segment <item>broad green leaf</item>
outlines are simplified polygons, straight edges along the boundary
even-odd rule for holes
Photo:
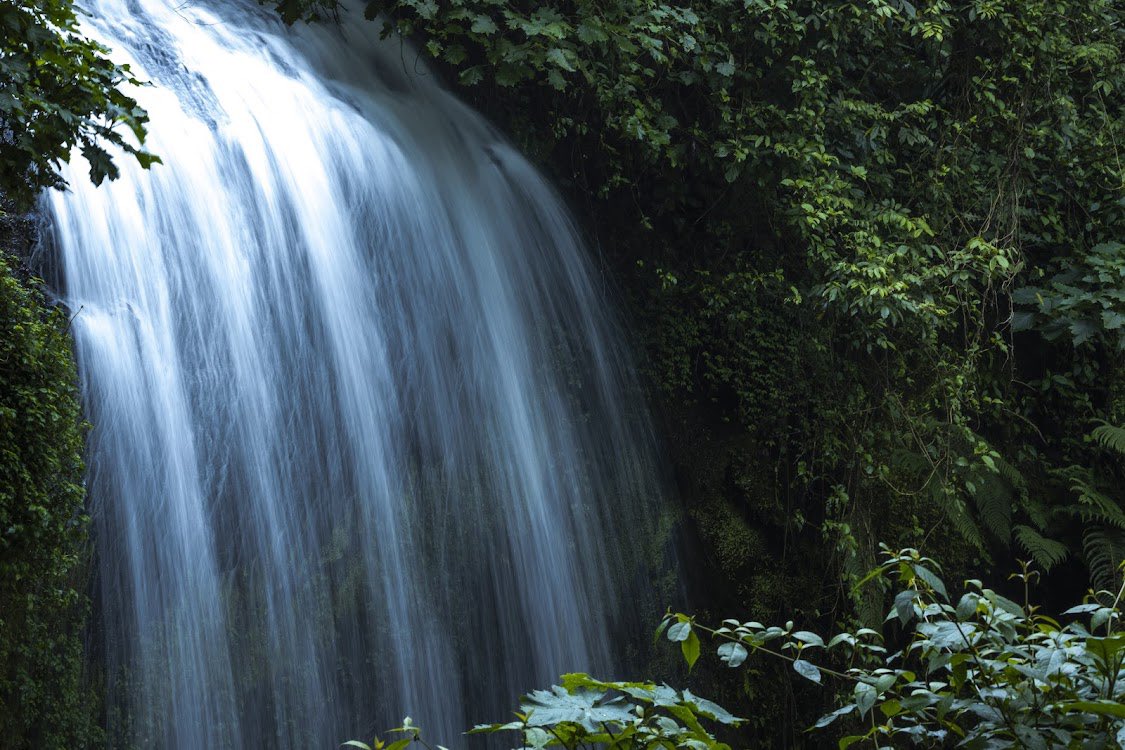
[[[700,642],[698,636],[693,632],[689,632],[688,637],[681,641],[681,648],[683,656],[688,666],[689,670],[694,666],[700,654]]]
[[[802,659],[798,659],[793,662],[793,669],[803,677],[818,684],[821,683],[821,673],[818,667],[807,661]]]
[[[747,648],[740,643],[727,642],[720,645],[717,650],[718,656],[731,668],[737,667],[744,663],[748,655]]]
[[[668,628],[667,635],[668,640],[675,642],[682,642],[687,640],[692,634],[692,627],[690,622],[681,621],[673,624]]]

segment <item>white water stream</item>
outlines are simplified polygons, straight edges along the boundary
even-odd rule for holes
[[[412,714],[433,741],[452,745],[473,722],[506,719],[520,692],[549,684],[561,671],[614,668],[613,628],[632,627],[624,579],[637,576],[640,548],[659,503],[643,410],[599,282],[563,206],[547,184],[483,120],[440,88],[409,51],[374,39],[377,26],[349,19],[347,43],[333,27],[287,30],[253,3],[162,0],[88,0],[89,31],[152,85],[134,92],[152,116],[148,147],[165,161],[148,172],[121,158],[122,179],[95,189],[73,165],[70,192],[45,198],[60,269],[60,294],[70,307],[91,431],[88,478],[95,543],[98,670],[104,669],[112,746],[147,748],[328,748]]]

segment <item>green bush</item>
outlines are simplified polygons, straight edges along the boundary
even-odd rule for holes
[[[842,691],[841,707],[817,721],[813,730],[824,729],[843,717],[852,732],[839,740],[839,749],[868,743],[877,748],[906,746],[984,748],[1104,748],[1125,746],[1125,635],[1122,604],[1125,588],[1091,592],[1086,601],[1063,612],[1064,622],[1044,614],[1031,601],[1030,590],[1038,574],[1026,567],[1013,577],[1023,586],[1024,600],[1020,604],[975,580],[967,581],[964,593],[953,598],[940,576],[938,564],[911,549],[886,554],[886,561],[863,581],[898,585],[883,633],[870,628],[841,632],[830,638],[795,628],[791,622],[782,627],[727,619],[720,628],[701,627],[685,614],[670,615],[662,625],[671,641],[679,642],[689,665],[700,657],[699,631],[719,641],[717,656],[731,667],[742,667],[754,653],[788,661],[799,675],[819,685],[830,680]]]
[[[0,254],[0,739],[6,749],[87,747],[99,734],[91,720],[92,700],[82,681],[83,655],[80,629],[87,604],[75,588],[75,577],[80,575],[86,520],[83,514],[83,435],[74,365],[63,312],[45,307],[41,296],[17,279],[4,256]]]

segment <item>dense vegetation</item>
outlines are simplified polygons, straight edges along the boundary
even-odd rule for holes
[[[693,666],[701,657],[700,633],[719,642],[715,655],[733,669],[744,668],[754,656],[789,662],[797,674],[818,685],[831,680],[839,690],[843,705],[820,718],[809,730],[819,740],[835,724],[847,727],[836,745],[842,750],[850,747],[1085,748],[1120,746],[1125,742],[1125,685],[1119,680],[1125,660],[1125,639],[1120,630],[1124,589],[1100,591],[1062,614],[1071,621],[1064,625],[1040,612],[1030,599],[1038,574],[1026,566],[1015,577],[1025,586],[1021,604],[971,579],[955,604],[935,562],[910,549],[885,553],[885,560],[863,583],[897,581],[898,589],[883,633],[867,627],[826,639],[813,632],[796,629],[792,621],[780,626],[730,620],[712,629],[683,614],[668,615],[656,633],[681,646],[686,663]],[[513,721],[477,726],[471,733],[517,733],[524,748],[644,750],[659,748],[731,750],[707,725],[737,727],[747,721],[688,691],[644,682],[604,682],[582,674],[568,674],[550,690],[536,690],[524,697]],[[391,732],[405,736],[388,743],[376,737],[372,743],[350,741],[344,744],[366,750],[401,750],[414,741],[434,750],[408,718]]]
[[[408,35],[496,115],[504,118],[577,193],[598,197],[590,211],[599,243],[617,264],[634,263],[625,281],[643,315],[654,384],[668,395],[692,397],[709,430],[747,438],[726,472],[751,504],[777,504],[777,520],[795,533],[808,521],[865,563],[880,535],[925,537],[947,517],[976,556],[994,555],[1011,545],[1050,568],[1072,554],[1103,579],[1113,573],[1115,487],[1122,474],[1087,436],[1100,419],[1120,425],[1125,319],[1122,168],[1118,146],[1125,129],[1119,92],[1125,84],[1121,9],[1117,3],[1028,0],[984,3],[714,2],[701,9],[638,2],[527,4],[474,0],[442,4],[413,0],[370,3],[369,15],[386,14],[386,33]],[[868,528],[881,517],[906,527]],[[1071,522],[1082,507],[1085,535]]]
[[[82,626],[85,613],[82,555],[85,535],[82,449],[83,442],[75,371],[63,312],[46,308],[40,295],[14,272],[14,261],[0,250],[0,732],[5,748],[87,747],[99,735],[94,720],[94,701],[83,680]]]

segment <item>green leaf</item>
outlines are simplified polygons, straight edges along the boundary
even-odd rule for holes
[[[840,717],[852,713],[856,708],[855,704],[849,704],[819,718],[813,728],[822,728],[830,724]]]
[[[807,661],[802,659],[798,659],[793,662],[793,669],[803,677],[813,682],[820,684],[822,680],[819,668]]]
[[[791,634],[793,638],[807,645],[811,646],[824,647],[824,640],[817,634],[809,631],[797,631]]]
[[[693,707],[698,714],[710,719],[729,725],[737,725],[744,720],[733,715],[725,709],[712,701],[697,696],[685,689],[683,693],[683,702]]]
[[[1060,704],[1061,709],[1068,712],[1075,712],[1077,711],[1099,715],[1109,716],[1121,719],[1125,719],[1125,704],[1114,701],[1105,700],[1103,701],[1076,701]]]
[[[498,28],[493,19],[488,16],[483,15],[479,15],[474,18],[471,27],[471,31],[475,33],[490,35],[496,32]]]
[[[667,635],[668,640],[675,642],[682,642],[687,640],[692,634],[692,627],[690,621],[681,621],[673,624],[668,628]]]
[[[918,592],[913,589],[905,589],[897,594],[894,600],[894,608],[901,623],[904,625],[914,617],[914,611],[913,602],[918,596]]]
[[[730,667],[734,668],[740,666],[745,661],[748,656],[748,652],[745,646],[740,643],[727,642],[720,645],[717,650],[718,657]]]
[[[694,632],[689,632],[688,637],[681,641],[681,648],[683,656],[690,670],[694,665],[700,654],[700,640]]]
[[[568,72],[574,72],[575,68],[568,56],[562,49],[556,48],[550,48],[545,56],[547,61]]]
[[[858,682],[854,689],[854,693],[856,704],[861,716],[865,716],[871,709],[874,705],[877,698],[877,692],[874,686],[863,682]]]
[[[918,563],[912,563],[911,566],[916,575],[924,581],[938,594],[944,599],[948,600],[948,594],[944,582],[934,573],[924,566]]]
[[[887,718],[891,718],[901,713],[903,709],[901,702],[896,699],[891,699],[880,704],[879,707],[881,713]]]

